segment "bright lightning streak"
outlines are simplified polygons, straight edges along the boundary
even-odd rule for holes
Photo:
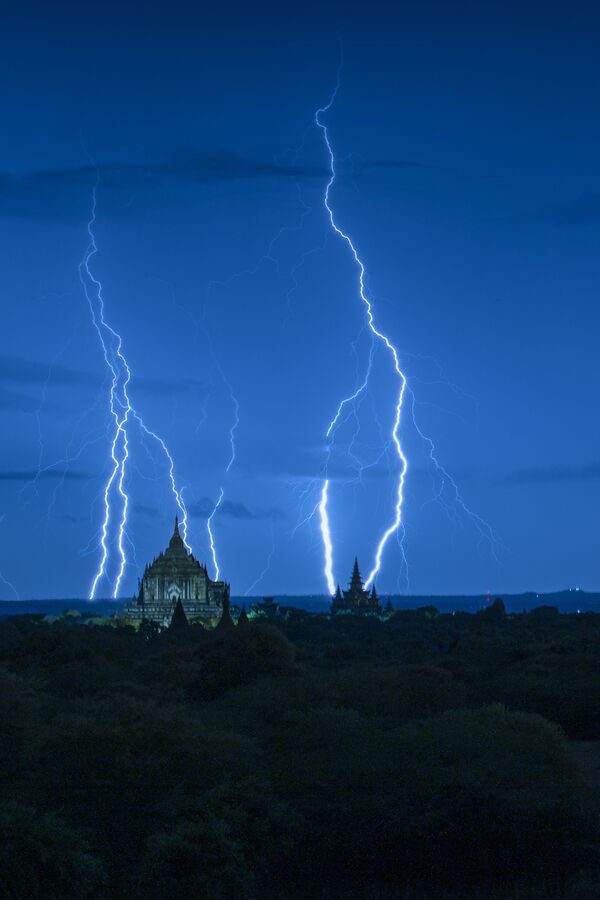
[[[219,508],[222,502],[224,494],[224,490],[221,486],[219,497],[210,515],[207,520],[207,530],[209,535],[210,547],[215,573],[215,581],[218,581],[220,572],[217,560],[216,549],[212,527],[212,521],[215,514]]]
[[[216,364],[223,380],[229,391],[234,408],[234,419],[229,431],[231,454],[225,470],[225,475],[229,472],[236,459],[235,432],[239,424],[239,403],[235,395],[220,366]],[[217,559],[215,538],[212,529],[212,521],[224,498],[224,487],[220,486],[220,490],[219,497],[211,513],[207,519],[207,528],[211,553],[215,572],[215,580],[218,581],[220,572]]]
[[[229,435],[231,452],[229,460],[224,473],[228,474],[236,459],[235,433],[239,424],[239,403],[234,393],[230,383],[227,379],[220,365],[213,353],[213,359],[223,381],[229,392],[234,409],[234,416],[232,424],[229,430]],[[209,543],[215,571],[215,580],[219,580],[219,568],[217,560],[215,540],[211,525],[214,516],[223,501],[224,493],[224,487],[221,485],[219,497],[210,515],[207,520],[207,529],[209,537]]]
[[[98,251],[94,232],[97,204],[96,185],[92,189],[92,212],[87,227],[89,242],[85,255],[79,266],[79,275],[90,310],[93,324],[100,340],[106,364],[112,375],[109,404],[111,415],[114,420],[114,429],[110,452],[112,468],[104,489],[104,514],[100,537],[101,559],[90,590],[89,599],[93,599],[100,579],[104,576],[108,560],[107,538],[111,515],[110,492],[119,472],[119,493],[125,498],[124,483],[126,463],[128,456],[128,447],[125,429],[131,408],[127,390],[131,375],[127,362],[122,353],[122,338],[106,321],[104,315],[104,300],[101,283],[93,275],[90,268],[91,261]],[[116,598],[125,564],[125,555],[123,545],[123,533],[126,523],[127,505],[124,501],[120,524],[118,541],[121,563],[113,594]]]
[[[341,400],[336,413],[330,423],[326,433],[326,437],[329,438],[339,421],[342,411],[346,405],[354,402],[366,389],[368,385],[369,376],[371,371],[371,367],[372,355],[371,355],[366,375],[361,385],[357,388],[353,394]]]
[[[177,488],[174,472],[174,461],[165,443],[161,437],[145,425],[138,413],[134,411],[134,415],[144,433],[153,438],[161,447],[168,461],[169,467],[169,478],[171,485],[172,492],[175,498],[178,507],[181,513],[182,539],[187,550],[191,553],[191,547],[187,541],[187,510],[182,497],[182,491]]]
[[[321,533],[324,546],[325,558],[325,568],[324,570],[330,596],[334,594],[336,589],[333,574],[333,548],[327,507],[329,486],[329,479],[325,479],[323,483],[319,507]]]
[[[229,461],[224,472],[228,474],[236,458],[235,434],[239,423],[239,402],[234,394],[231,386],[221,371],[221,375],[229,391],[232,403],[234,407],[234,418],[229,431],[231,454]]]
[[[118,524],[117,543],[120,562],[113,588],[113,599],[117,597],[127,563],[125,540],[129,541],[126,531],[129,499],[126,489],[126,475],[129,456],[128,426],[131,418],[135,418],[142,430],[159,444],[166,456],[169,464],[169,476],[173,493],[178,507],[181,511],[185,546],[190,550],[186,541],[187,529],[187,511],[174,477],[174,461],[163,439],[146,425],[131,403],[128,390],[131,379],[131,371],[122,350],[123,338],[106,320],[102,284],[91,272],[91,262],[98,252],[95,233],[97,202],[96,184],[92,189],[92,208],[87,227],[89,242],[84,256],[78,268],[79,276],[90,311],[93,323],[99,338],[107,367],[112,377],[109,398],[110,413],[114,421],[110,446],[111,469],[103,490],[104,513],[99,544],[101,552],[101,558],[90,589],[89,600],[94,599],[99,581],[106,575],[109,556],[108,537],[112,513],[111,495],[115,487],[121,499],[121,513]]]
[[[320,478],[312,480],[302,493],[301,506],[312,491],[317,481],[328,480],[328,472],[333,444],[333,439],[339,427],[343,426],[350,416],[342,417],[342,413],[347,404],[354,403],[366,391],[372,367],[374,351],[374,341],[371,341],[367,369],[363,380],[351,395],[341,400],[335,415],[331,421],[326,433],[326,437],[331,439],[327,446],[326,457],[321,472]],[[296,524],[291,534],[292,539],[298,530],[313,519],[319,510],[321,521],[321,534],[329,534],[329,522],[322,519],[327,509],[327,498],[323,507],[322,505],[323,485],[321,481],[321,496],[309,513]],[[386,444],[379,456],[371,464],[363,465],[352,452],[352,446],[360,429],[356,408],[351,413],[357,421],[357,429],[348,448],[348,453],[355,462],[359,471],[359,481],[364,471],[378,464],[382,457],[387,451],[388,447]],[[357,382],[358,380],[358,359],[357,361]],[[355,352],[355,342],[352,348]],[[356,478],[350,483],[356,483]]]
[[[376,549],[374,565],[365,582],[365,587],[369,588],[380,569],[383,551],[391,535],[397,532],[401,524],[405,480],[408,468],[408,463],[401,446],[399,433],[403,403],[406,386],[406,378],[400,366],[398,352],[387,336],[376,327],[372,305],[365,288],[365,267],[350,236],[338,226],[330,202],[330,193],[336,179],[336,167],[335,158],[327,127],[322,121],[321,116],[330,110],[336,98],[340,85],[340,69],[338,75],[336,85],[328,103],[316,111],[315,124],[322,132],[329,159],[330,169],[330,177],[325,189],[324,203],[332,229],[348,246],[358,270],[359,294],[365,307],[368,326],[372,333],[385,347],[391,356],[395,372],[400,384],[391,436],[400,464],[394,516],[393,521],[383,534]],[[329,482],[327,478],[323,485],[319,507],[321,529],[325,554],[325,576],[329,591],[332,595],[335,590],[332,568],[333,549],[327,507]],[[366,387],[370,371],[370,364],[365,381],[353,395],[342,400],[327,432],[328,437],[338,420],[343,407],[355,399]]]
[[[494,559],[497,561],[496,549],[499,543],[491,526],[467,506],[453,478],[439,461],[433,441],[420,428],[416,419],[414,394],[409,390],[406,376],[400,366],[399,353],[386,334],[376,326],[373,306],[365,287],[366,269],[351,238],[337,223],[330,201],[331,191],[336,180],[336,162],[327,127],[320,118],[331,109],[340,87],[340,63],[335,87],[328,103],[316,111],[314,122],[322,133],[329,158],[330,174],[324,193],[324,204],[332,230],[344,241],[350,250],[358,271],[358,285],[360,297],[365,307],[367,323],[373,337],[383,344],[392,360],[395,374],[399,382],[399,390],[392,430],[385,446],[393,444],[399,463],[399,471],[393,520],[381,537],[377,546],[373,566],[365,582],[365,587],[369,588],[381,568],[382,556],[389,538],[395,534],[400,548],[402,560],[408,576],[408,567],[403,542],[404,532],[403,513],[404,486],[408,468],[408,462],[400,444],[399,433],[405,397],[407,391],[411,399],[411,417],[416,433],[427,446],[430,463],[439,480],[439,486],[435,498],[449,514],[451,508],[442,497],[447,486],[451,492],[453,505],[469,518],[481,537],[489,542]],[[319,509],[325,560],[324,572],[330,594],[334,592],[333,565],[333,549],[328,512],[329,483],[327,467],[332,447],[329,443],[320,500],[308,519]],[[354,403],[367,389],[373,361],[373,347],[372,343],[366,374],[362,382],[353,393],[341,401],[326,433],[326,437],[330,438],[335,434],[345,407]],[[449,382],[438,365],[441,383],[464,395],[456,386]],[[348,450],[349,453],[359,432],[355,432]],[[360,474],[367,467],[360,466]]]
[[[126,426],[128,414],[130,410],[128,410],[124,421],[122,445],[123,451],[119,468],[118,491],[122,499],[122,510],[118,534],[118,549],[121,562],[115,584],[114,593],[114,598],[116,599],[127,562],[124,545],[124,536],[127,520],[127,515],[129,503],[129,499],[127,494],[124,489],[126,463],[129,457],[129,450]]]

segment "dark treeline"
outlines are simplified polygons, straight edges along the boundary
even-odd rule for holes
[[[550,608],[508,618],[499,604],[480,614],[439,615],[433,608],[395,613],[389,618],[341,616],[334,619],[293,610],[271,623],[258,619],[217,635],[197,625],[152,637],[129,627],[91,627],[66,619],[50,624],[32,616],[0,620],[0,704],[2,804],[0,814],[0,895],[10,898],[215,898],[340,898],[600,897],[600,833],[597,787],[587,781],[573,748],[592,748],[600,738],[600,615],[559,615]]]

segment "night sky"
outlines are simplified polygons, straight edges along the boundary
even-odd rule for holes
[[[338,221],[360,250],[378,325],[398,348],[419,429],[434,441],[438,460],[455,480],[461,499],[430,462],[430,446],[415,430],[408,393],[399,434],[409,463],[403,509],[405,566],[398,542],[389,540],[376,584],[382,592],[469,593],[597,587],[600,482],[598,329],[600,322],[600,19],[588,4],[458,3],[267,5],[220,5],[216,12],[178,2],[140,6],[127,1],[117,4],[23,4],[3,17],[0,170],[1,303],[0,372],[0,572],[22,597],[86,597],[98,566],[103,487],[110,472],[109,378],[77,270],[87,246],[93,184],[97,183],[96,255],[89,266],[103,287],[107,319],[120,334],[132,374],[130,398],[148,426],[165,438],[188,511],[190,544],[212,574],[206,522],[223,486],[223,501],[213,520],[219,564],[234,593],[325,593],[317,502],[328,444],[324,434],[340,400],[355,390],[365,373],[370,345],[352,254],[329,226],[323,201],[330,163],[314,115],[330,99],[343,47],[340,90],[325,119],[339,167],[330,198]],[[380,346],[374,353],[372,380],[337,432],[330,454],[330,510],[336,581],[347,582],[355,554],[368,572],[380,535],[392,521],[399,462],[389,444],[397,390],[389,357]],[[132,424],[126,486],[130,500],[122,596],[131,595],[144,566],[168,543],[176,510],[162,449]],[[111,596],[117,565],[115,542],[97,596]],[[235,410],[229,388],[239,403],[235,461],[226,475]],[[0,598],[14,598],[10,585],[0,583]]]

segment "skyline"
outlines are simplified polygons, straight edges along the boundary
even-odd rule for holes
[[[93,196],[97,246],[92,271],[102,284],[108,319],[118,331],[131,372],[131,397],[148,430],[131,429],[131,466],[124,482],[130,499],[122,596],[130,596],[144,566],[165,547],[177,508],[159,435],[172,454],[175,483],[187,509],[190,545],[200,561],[218,566],[235,593],[324,594],[326,586],[318,511],[326,471],[336,581],[344,582],[356,555],[367,572],[393,512],[400,469],[388,436],[394,423],[394,375],[366,331],[354,260],[327,223],[328,158],[315,116],[332,93],[338,64],[336,30],[327,20],[310,32],[300,21],[294,40],[287,25],[275,22],[250,47],[241,25],[226,34],[218,17],[203,30],[189,13],[205,55],[193,55],[178,17],[166,20],[171,40],[160,34],[154,17],[136,27],[137,43],[125,55],[130,19],[110,39],[114,69],[88,71],[86,108],[69,90],[82,59],[77,35],[86,31],[88,59],[101,58],[107,42],[74,13],[51,48],[42,43],[40,12],[3,113],[13,136],[0,155],[0,222],[7,258],[4,272],[5,326],[0,356],[0,409],[6,435],[0,462],[0,573],[23,596],[84,596],[98,569],[102,489],[110,475],[110,414],[106,373],[78,279]],[[598,66],[584,15],[550,14],[543,23],[516,10],[485,16],[467,4],[455,20],[399,12],[387,35],[363,33],[358,13],[339,29],[345,54],[338,97],[326,114],[339,168],[331,186],[335,219],[357,247],[378,324],[396,348],[409,388],[398,433],[408,464],[403,505],[404,550],[389,540],[375,582],[380,593],[453,594],[598,587],[595,541],[600,475],[594,401],[600,379],[594,360],[596,326],[599,128],[593,116]],[[330,449],[325,433],[340,399],[357,391],[372,359],[371,389],[359,392]],[[54,80],[40,86],[32,60],[63,50],[61,69]],[[426,434],[434,440],[439,460],[478,519],[469,519],[441,470],[433,466]],[[110,579],[99,578],[97,596],[109,596],[116,578],[112,556]],[[476,522],[489,523],[499,542],[490,548]],[[512,66],[498,81],[498,63],[508,53]],[[231,430],[236,417],[235,459],[231,460]],[[307,74],[302,61],[309,49],[314,63]],[[48,111],[58,116],[59,128],[49,128]]]

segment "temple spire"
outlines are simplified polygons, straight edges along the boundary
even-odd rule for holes
[[[374,583],[373,585],[369,601],[369,607],[372,612],[380,612],[380,602],[376,590]]]
[[[359,568],[357,557],[355,557],[354,565],[350,585],[350,590],[354,589],[363,590],[363,584],[362,579]]]
[[[169,632],[180,632],[185,631],[189,628],[189,624],[181,599],[178,599],[173,613],[169,627]]]
[[[344,609],[345,604],[343,596],[338,582],[337,588],[335,594],[332,599],[331,608],[332,613],[336,613]]]
[[[348,589],[342,592],[338,586],[335,594],[332,600],[332,612],[348,612],[361,613],[365,612],[370,613],[379,610],[379,601],[374,586],[371,592],[365,589],[360,572],[357,556],[355,558],[350,583]]]
[[[165,553],[166,556],[171,557],[175,556],[180,557],[184,557],[188,555],[188,552],[180,533],[178,525],[179,526],[178,516],[176,515],[173,533],[170,540],[169,545]]]
[[[215,628],[215,632],[220,632],[228,630],[234,627],[234,624],[230,612],[230,598],[229,587],[227,584],[222,600],[222,613],[220,619]]]

